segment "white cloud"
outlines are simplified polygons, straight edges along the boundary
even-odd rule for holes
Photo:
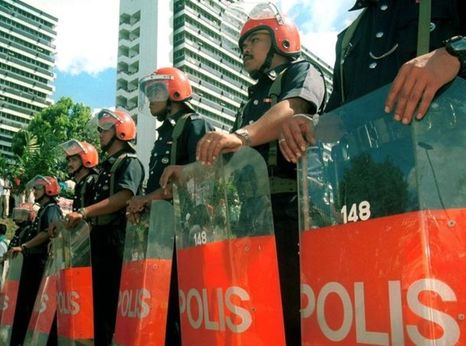
[[[91,74],[96,74],[108,68],[115,68],[117,59],[118,39],[119,0],[22,0],[27,3],[53,15],[59,18],[57,29],[57,52],[56,63],[59,70],[66,73],[77,74],[84,72]],[[279,7],[293,18],[300,28],[303,44],[329,64],[333,66],[334,56],[334,45],[337,33],[349,24],[354,15],[347,12],[355,0],[332,0],[328,1],[316,0],[278,0]]]
[[[91,74],[96,74],[108,68],[115,68],[117,59],[118,37],[119,0],[22,0],[27,3],[48,13],[58,18],[56,47],[57,46],[56,64],[59,70],[66,73],[77,74],[84,72]]]
[[[338,33],[350,24],[357,13],[348,13],[348,9],[354,4],[355,0],[333,0],[329,1],[315,0],[279,0],[278,2],[281,10],[292,18],[298,26],[301,32],[303,45],[321,58],[331,66],[333,67],[335,56],[335,44]]]

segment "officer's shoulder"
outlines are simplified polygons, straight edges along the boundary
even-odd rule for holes
[[[187,117],[192,121],[199,120],[203,120],[202,116],[197,113],[194,112],[186,114]]]
[[[191,113],[189,116],[190,122],[192,126],[200,125],[204,126],[205,123],[208,122],[207,119],[199,114],[195,113]]]
[[[111,171],[116,171],[122,169],[127,169],[128,166],[133,166],[137,163],[140,163],[140,161],[136,154],[134,153],[126,152],[128,153],[121,154],[117,160],[113,163]]]
[[[297,74],[301,74],[306,72],[313,68],[313,67],[312,63],[304,59],[300,59],[291,63],[286,69],[285,72],[285,76],[292,76]]]

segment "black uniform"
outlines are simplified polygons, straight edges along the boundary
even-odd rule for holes
[[[89,173],[78,182],[76,184],[74,189],[75,193],[74,192],[72,211],[78,211],[78,209],[83,208],[94,203],[94,197],[95,193],[94,188],[95,183],[97,180],[98,175],[92,168]]]
[[[46,261],[48,256],[47,251],[48,242],[45,242],[38,246],[26,249],[23,253],[24,256],[16,307],[11,339],[11,346],[22,345],[25,337],[28,325],[33,309],[36,297],[45,268]],[[37,216],[33,224],[22,233],[21,238],[22,243],[29,241],[41,232],[48,232],[48,228],[51,223],[62,218],[62,213],[55,200],[52,199],[39,209]]]
[[[333,78],[333,91],[326,108],[327,112],[393,81],[402,65],[416,56],[418,24],[418,4],[413,0],[359,0],[351,10],[366,8],[365,12],[361,18],[349,44],[342,54],[342,41],[346,30],[339,34],[336,46],[336,60]],[[443,41],[456,35],[466,36],[466,2],[462,0],[432,0],[430,47],[431,51],[444,46]],[[343,84],[342,81],[342,69],[340,63],[344,56],[343,71]]]
[[[91,253],[93,282],[95,346],[110,345],[115,327],[120,280],[126,227],[125,207],[115,213],[90,219],[92,227],[91,238]],[[122,190],[130,190],[135,196],[140,192],[144,175],[142,164],[134,155],[128,156],[126,152],[121,151],[106,159],[101,165],[101,170],[95,184],[95,195],[92,204],[99,202]],[[117,168],[112,175],[111,171],[115,164]]]
[[[197,143],[208,131],[215,130],[207,121],[196,114],[192,113],[186,121],[181,134],[178,140],[177,147],[176,162],[170,162],[171,156],[171,151],[173,140],[172,136],[177,122],[187,111],[180,111],[164,121],[157,129],[158,137],[154,144],[151,154],[149,165],[149,175],[146,192],[150,193],[156,190],[160,187],[159,180],[164,170],[168,165],[173,164],[183,165],[191,163],[196,160],[196,149]]]
[[[287,179],[289,188],[283,189],[272,181],[271,184],[273,220],[274,224],[280,276],[280,281],[284,314],[287,345],[300,345],[300,323],[299,258],[298,254],[299,230],[297,210],[296,179],[296,165],[286,161],[279,150],[276,150],[276,165],[273,164],[269,153],[272,144],[277,146],[277,142],[270,144],[266,144],[254,147],[264,158],[267,163],[270,179],[279,178]],[[300,98],[308,102],[311,106],[311,113],[317,112],[324,100],[325,90],[324,80],[320,72],[308,62],[303,60],[297,62],[289,63],[278,66],[268,73],[261,76],[257,83],[249,88],[249,100],[243,112],[239,129],[257,120],[272,107],[272,100],[269,92],[274,81],[281,72],[286,69],[281,78],[280,96],[278,95],[277,102],[292,98]]]
[[[177,140],[175,162],[171,162],[171,156],[173,140],[173,134],[176,124],[183,115],[187,114],[186,111],[180,111],[166,119],[157,129],[158,137],[153,147],[149,164],[149,177],[147,185],[147,193],[150,193],[160,188],[160,178],[164,170],[168,165],[173,164],[183,165],[191,163],[196,160],[196,150],[197,142],[209,131],[214,130],[213,126],[198,115],[193,113],[187,118],[180,136]],[[168,312],[166,335],[166,345],[175,346],[181,344],[180,332],[178,291],[176,263],[176,252],[175,252],[171,274],[170,294]]]
[[[8,246],[8,249],[12,249],[11,248],[20,246],[22,244],[27,241],[26,236],[31,232],[29,228],[33,225],[31,221],[23,221],[25,222],[17,223],[18,227],[15,231],[15,232]]]

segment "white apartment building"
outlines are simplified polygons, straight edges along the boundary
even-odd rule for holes
[[[0,155],[9,159],[14,158],[11,149],[11,142],[15,133],[27,125],[35,114],[48,106],[52,103],[51,96],[54,90],[53,84],[54,80],[53,70],[55,63],[55,47],[53,43],[56,37],[55,29],[58,19],[19,0],[0,0]]]
[[[222,25],[220,14],[233,1],[227,0],[120,0],[120,15],[116,105],[128,109],[137,120],[138,130],[137,153],[142,162],[147,166],[155,138],[155,120],[147,110],[139,111],[137,106],[138,100],[138,82],[140,78],[152,72],[158,67],[174,65],[188,74],[195,95],[193,101],[198,113],[210,120],[216,127],[228,130],[233,125],[236,114],[247,96],[247,90],[253,81],[242,68],[242,60],[229,49],[225,43],[236,44],[236,38],[225,30],[228,26]],[[332,69],[307,50],[305,56],[322,67],[330,88]]]

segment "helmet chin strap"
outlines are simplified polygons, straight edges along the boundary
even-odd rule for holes
[[[256,80],[266,73],[266,71],[270,69],[272,62],[273,57],[275,53],[275,49],[271,46],[267,54],[266,58],[264,62],[258,70],[253,71],[250,73],[250,77]]]

